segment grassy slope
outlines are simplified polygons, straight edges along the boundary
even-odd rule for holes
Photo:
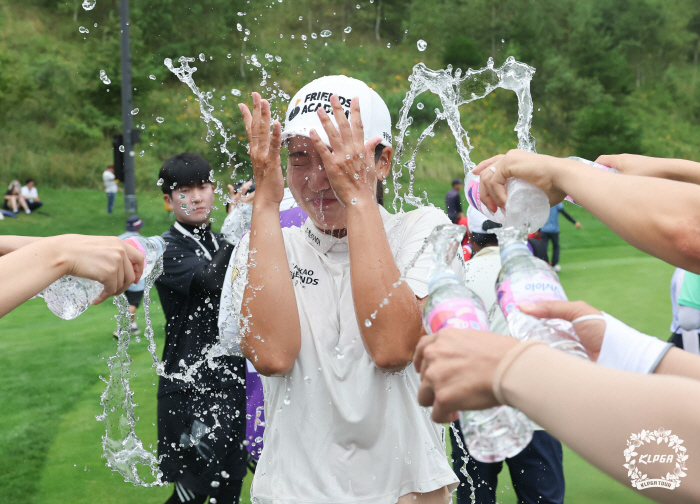
[[[100,412],[99,395],[104,386],[97,376],[108,372],[103,359],[114,352],[112,336],[114,307],[108,304],[92,308],[75,321],[61,322],[46,309],[41,300],[33,300],[0,320],[0,402],[0,501],[22,503],[163,502],[171,490],[137,488],[123,483],[119,476],[105,467],[100,444],[103,426],[93,419]],[[667,293],[672,267],[639,252],[624,243],[583,210],[569,205],[569,210],[585,227],[579,232],[562,219],[562,281],[571,299],[583,299],[627,321],[640,330],[663,337],[667,334],[670,309]],[[103,193],[97,191],[79,190],[64,191],[45,189],[41,193],[51,216],[33,215],[0,222],[0,232],[39,235],[67,232],[120,233],[125,215],[120,202],[113,217],[105,216]],[[567,478],[567,503],[633,503],[645,500],[602,474],[567,449],[565,456],[565,470]],[[154,376],[144,343],[134,343],[132,347],[135,399],[140,420],[138,430],[146,446],[155,442],[155,397]],[[154,192],[139,195],[140,215],[146,223],[145,233],[161,233],[170,223],[162,207],[160,193]],[[440,207],[446,184],[432,180],[417,182],[417,186],[428,191],[431,200]],[[504,470],[499,488],[499,502],[516,503],[512,486]],[[162,345],[162,320],[156,307],[156,331]]]

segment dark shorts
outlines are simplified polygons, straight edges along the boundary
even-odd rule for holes
[[[126,297],[130,306],[135,306],[137,309],[140,305],[144,295],[144,291],[125,291]]]
[[[214,496],[218,495],[218,487],[212,487],[212,481],[223,482],[222,470],[226,472],[231,480],[240,480],[244,478],[247,470],[246,459],[247,452],[242,444],[245,433],[245,422],[246,408],[244,387],[235,387],[205,393],[185,391],[174,392],[158,398],[158,453],[161,458],[160,466],[164,481],[173,482],[178,481],[197,494]]]

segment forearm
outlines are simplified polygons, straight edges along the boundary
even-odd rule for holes
[[[286,254],[279,216],[279,205],[260,203],[256,202],[251,223],[248,265],[248,281],[245,288],[241,313],[241,348],[244,354],[262,375],[284,375],[291,368],[299,353],[301,341],[300,323],[292,279]]]
[[[377,366],[386,370],[400,369],[410,362],[417,343],[422,333],[420,305],[409,285],[404,282],[395,289],[394,285],[400,278],[400,272],[396,264],[384,230],[384,226],[376,202],[368,199],[366,203],[360,202],[348,209],[348,235],[352,292],[356,316],[365,347]],[[388,299],[390,303],[384,304],[383,299]]]
[[[565,218],[573,224],[576,224],[576,221],[569,213],[562,209],[560,212]]]
[[[0,276],[3,280],[3,289],[0,289],[0,318],[15,308],[36,295],[55,281],[66,274],[66,262],[60,259],[61,255],[55,239],[47,237],[42,244],[35,240],[21,247],[21,249],[10,252],[0,258]],[[7,246],[4,238],[23,238],[21,237],[4,237],[1,241]]]
[[[700,228],[700,187],[696,185],[638,176],[622,176],[595,169],[571,160],[550,158],[554,185],[577,201],[582,206],[627,242],[639,249],[686,270],[700,273],[700,233],[695,232]]]
[[[696,184],[700,184],[700,163],[692,161],[680,159],[652,158],[653,164],[653,176],[681,182]]]
[[[28,237],[22,236],[10,235],[0,237],[0,256],[10,253],[24,246],[35,242],[42,239],[41,237]]]
[[[628,470],[623,465],[627,441],[632,434],[638,434],[643,430],[652,431],[662,426],[684,441],[689,454],[700,450],[700,383],[687,378],[636,374],[605,368],[551,349],[544,345],[532,345],[508,363],[511,350],[499,367],[493,385],[506,404],[517,408],[591,463],[624,484],[629,484]],[[698,502],[690,497],[700,495],[700,478],[684,478],[682,485],[673,491],[679,502]],[[646,444],[644,453],[669,453],[665,444]],[[656,500],[668,494],[667,489],[644,489],[645,495]],[[692,475],[699,466],[690,458],[687,463],[688,468],[685,472]]]

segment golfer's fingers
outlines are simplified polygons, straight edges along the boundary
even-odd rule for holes
[[[127,286],[127,287],[132,283],[137,283],[141,279],[145,266],[145,256],[137,248],[129,244],[125,244],[126,253],[129,269],[135,276]]]
[[[531,303],[523,303],[519,305],[519,309],[524,313],[540,318],[553,319],[559,319],[571,321],[586,315],[602,315],[601,311],[582,301],[569,302],[567,301],[543,301],[535,304]]]
[[[275,119],[272,129],[272,134],[270,140],[270,154],[273,159],[277,159],[279,157],[281,148],[281,123]]]
[[[360,111],[359,98],[356,97],[351,100],[350,113],[350,125],[352,133],[353,141],[356,145],[360,145],[364,144],[364,128]]]
[[[261,116],[258,136],[259,144],[263,152],[267,152],[270,144],[270,132],[271,112],[270,105],[268,100],[262,99],[261,102]]]
[[[325,111],[322,107],[318,109],[317,113],[327,135],[329,140],[330,145],[334,152],[339,152],[343,144],[341,136],[338,130],[332,122],[329,115]]]
[[[432,415],[431,415],[434,422],[439,423],[446,423],[454,421],[457,419],[457,411],[451,400],[450,394],[447,388],[443,387],[441,390],[436,392],[434,397]]]
[[[491,196],[489,192],[489,186],[490,180],[493,174],[490,170],[485,170],[480,176],[479,192],[479,196],[481,203],[487,207],[490,211],[494,213],[498,210],[498,206],[495,202]]]
[[[413,360],[414,366],[416,371],[420,373],[424,358],[425,349],[430,345],[436,340],[436,334],[429,334],[431,335],[426,335],[420,338],[418,344],[414,353]]]
[[[621,159],[619,155],[601,155],[594,161],[601,165],[620,170],[620,165],[619,160]]]
[[[491,166],[493,166],[495,170],[493,176],[490,180],[488,186],[488,193],[498,207],[504,208],[507,200],[507,193],[505,185],[508,177],[505,173],[505,168],[497,163]]]
[[[251,142],[252,136],[252,115],[248,107],[244,104],[240,104],[238,105],[242,115],[247,135],[249,142]],[[247,153],[250,154],[250,152]]]
[[[432,406],[434,402],[435,398],[435,393],[433,389],[432,384],[422,381],[418,391],[418,401],[421,406],[428,407]]]
[[[503,154],[499,154],[483,161],[476,166],[471,172],[475,175],[479,175],[487,168],[505,156]]]
[[[353,133],[349,122],[345,114],[345,110],[343,108],[337,95],[332,95],[330,101],[334,117],[338,126],[338,130],[344,144],[349,147],[353,142]],[[357,145],[364,145],[363,140]]]
[[[327,145],[323,142],[318,134],[314,128],[310,132],[310,138],[324,165],[327,171],[333,168],[333,157],[332,153]]]

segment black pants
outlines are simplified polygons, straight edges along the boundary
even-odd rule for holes
[[[27,201],[27,205],[30,211],[33,211],[43,206],[43,202],[39,201]]]
[[[545,244],[545,249],[548,250],[549,244],[549,240],[551,240],[553,244],[553,251],[551,265],[555,266],[558,264],[560,256],[559,233],[555,233],[541,232],[542,240]]]
[[[563,470],[563,456],[561,443],[544,431],[535,431],[531,443],[519,454],[506,460],[519,504],[560,504],[564,503],[565,485]],[[489,463],[482,463],[469,456],[466,469],[473,481],[475,489],[475,501],[479,504],[496,504],[496,492],[499,474],[503,466],[503,462]],[[452,447],[453,468],[460,481],[457,491],[457,504],[470,504],[471,489],[467,479],[460,471],[464,463],[462,459],[464,454],[458,445],[452,429],[449,428]],[[459,423],[455,422],[463,445],[466,447]]]

